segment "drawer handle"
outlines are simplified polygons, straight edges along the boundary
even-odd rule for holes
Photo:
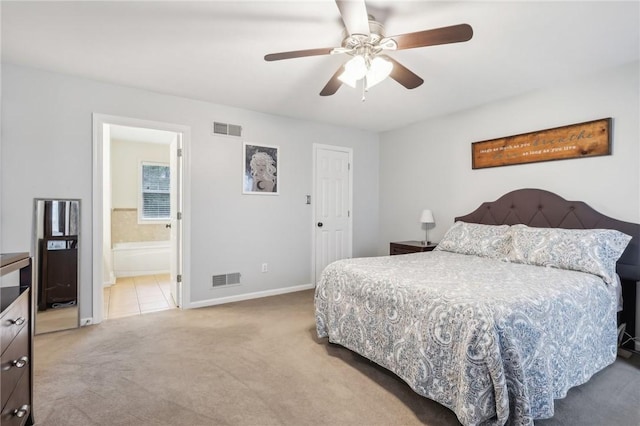
[[[29,409],[30,409],[29,405],[26,405],[26,404],[17,409],[16,408],[13,412],[13,415],[19,418],[22,418],[29,413]]]
[[[14,366],[17,368],[21,368],[25,367],[28,363],[29,362],[29,358],[26,356],[22,356],[21,358],[12,361],[13,366]]]
[[[12,324],[19,326],[24,324],[25,322],[25,318],[23,317],[18,317],[17,319],[13,320],[11,320]]]

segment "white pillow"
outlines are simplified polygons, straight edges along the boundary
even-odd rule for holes
[[[511,227],[512,247],[508,257],[508,261],[586,272],[602,277],[606,283],[615,283],[616,264],[632,237],[616,230],[602,229],[572,229],[550,228],[536,228],[523,225],[515,225]]]
[[[434,250],[445,251],[473,255],[498,259],[505,259],[509,251],[511,239],[508,225],[487,225],[458,221],[448,230],[443,238]]]

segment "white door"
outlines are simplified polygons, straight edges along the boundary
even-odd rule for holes
[[[314,149],[315,159],[314,217],[315,235],[315,282],[318,282],[325,267],[330,263],[337,260],[351,257],[351,242],[352,238],[351,221],[351,206],[352,202],[351,185],[351,150],[347,148],[316,145]]]
[[[181,214],[182,207],[180,190],[181,186],[182,135],[177,132],[175,140],[170,144],[170,248],[170,266],[171,284],[170,291],[175,304],[179,307],[182,305],[181,294],[181,277],[182,271],[181,258],[181,238],[182,234],[181,229]]]

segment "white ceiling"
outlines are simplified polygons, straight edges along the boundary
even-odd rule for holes
[[[389,54],[426,80],[422,86],[410,91],[390,79],[371,89],[362,103],[360,91],[343,85],[334,96],[321,97],[317,94],[347,57],[341,55],[310,57],[265,63],[264,54],[283,51],[340,46],[343,26],[334,0],[298,1],[234,1],[158,2],[87,1],[81,2],[2,2],[2,61],[273,114],[378,131],[396,128],[431,117],[473,107],[639,60],[640,48],[640,5],[639,1],[497,2],[463,1],[367,1],[369,13],[385,24],[388,36],[468,22],[475,29],[470,42],[398,51]]]

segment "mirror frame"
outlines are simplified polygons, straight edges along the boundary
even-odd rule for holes
[[[32,310],[34,322],[34,335],[45,334],[53,332],[68,330],[79,328],[81,324],[80,305],[81,288],[80,281],[81,258],[80,251],[82,204],[81,199],[73,198],[63,198],[44,197],[33,199],[33,214],[31,243],[32,243],[31,249],[33,266],[32,267],[32,290],[34,293]],[[40,290],[39,285],[42,260],[39,248],[39,232],[41,228],[44,234],[45,223],[40,223],[44,216],[44,203],[48,201],[77,202],[78,204],[76,244],[77,256],[76,281],[76,319],[75,323],[68,326],[42,331],[38,331],[38,327],[39,303],[38,299]],[[39,215],[39,204],[42,203],[42,216]]]

